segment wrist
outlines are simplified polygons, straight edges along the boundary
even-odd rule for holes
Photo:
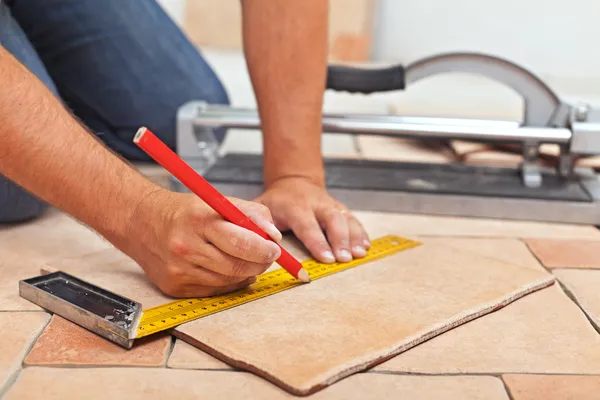
[[[265,190],[271,189],[278,186],[292,183],[293,184],[308,184],[322,188],[325,188],[325,182],[323,177],[313,175],[293,174],[287,174],[278,176],[269,181],[269,183],[265,185]]]
[[[119,229],[113,239],[116,246],[126,253],[128,253],[135,247],[140,246],[148,246],[158,242],[159,238],[160,227],[164,226],[164,222],[169,216],[167,215],[170,211],[168,199],[170,192],[158,186],[151,185],[144,190],[138,197],[139,200],[133,201],[120,224],[121,229]]]

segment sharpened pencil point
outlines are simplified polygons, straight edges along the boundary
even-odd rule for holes
[[[298,273],[298,275],[299,279],[306,283],[311,282],[310,276],[309,275],[305,269],[301,269]]]

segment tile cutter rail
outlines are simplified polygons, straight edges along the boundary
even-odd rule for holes
[[[421,59],[407,66],[398,65],[382,68],[368,68],[333,65],[328,66],[327,89],[362,94],[403,90],[410,84],[439,74],[457,72],[481,75],[504,84],[523,96],[523,121],[503,121],[474,119],[355,114],[324,114],[322,124],[324,133],[389,136],[428,140],[458,140],[519,145],[524,161],[517,169],[460,165],[428,164],[349,159],[325,159],[328,188],[333,195],[354,209],[375,211],[558,222],[600,225],[600,184],[594,169],[574,167],[575,157],[600,155],[600,111],[586,104],[569,104],[563,101],[538,77],[516,64],[494,56],[478,53],[448,53]],[[200,101],[185,104],[180,108],[177,119],[177,153],[188,163],[226,195],[249,199],[257,196],[263,191],[262,154],[220,154],[215,139],[215,132],[231,129],[260,129],[260,119],[256,110],[208,104]],[[555,169],[539,165],[539,147],[546,143],[561,146]],[[180,191],[188,190],[173,179],[173,189]]]

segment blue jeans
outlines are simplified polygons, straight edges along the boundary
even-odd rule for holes
[[[41,80],[109,147],[130,161],[152,161],[132,141],[136,131],[142,125],[147,126],[171,148],[175,149],[176,112],[179,107],[188,101],[201,100],[217,104],[229,104],[228,96],[217,76],[201,55],[159,5],[153,0],[6,0],[0,3],[0,43]],[[0,222],[16,222],[34,218],[46,208],[45,204],[16,185],[0,175]]]

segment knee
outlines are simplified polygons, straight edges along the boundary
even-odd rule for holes
[[[0,223],[16,223],[28,221],[38,217],[48,208],[48,205],[13,183],[0,176]]]

